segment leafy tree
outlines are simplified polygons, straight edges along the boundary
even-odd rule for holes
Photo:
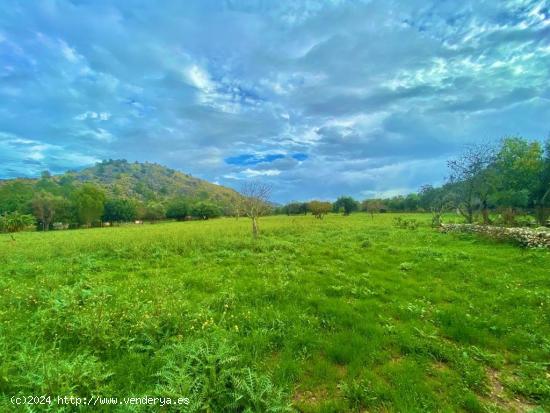
[[[540,225],[546,225],[548,217],[548,207],[550,204],[550,136],[546,141],[544,149],[544,154],[543,163],[539,175],[538,183],[533,193],[535,207],[537,220]]]
[[[307,214],[308,210],[308,205],[307,203],[299,202],[292,202],[287,204],[282,208],[284,214],[291,215]]]
[[[332,204],[330,202],[326,202],[318,201],[314,200],[314,201],[309,202],[308,207],[309,211],[317,218],[322,220],[323,216],[330,212],[332,208]]]
[[[346,196],[341,196],[334,202],[333,207],[333,212],[338,212],[343,211],[344,215],[348,215],[355,211],[359,210],[359,205],[357,201],[355,201],[352,197]]]
[[[166,213],[166,217],[171,219],[175,219],[179,221],[183,220],[189,215],[191,215],[191,209],[188,201],[184,198],[179,198],[171,201],[168,206]]]
[[[58,184],[52,177],[51,173],[48,171],[43,171],[41,174],[41,178],[36,182],[35,186],[35,190],[46,192],[57,195],[60,193],[60,188]]]
[[[407,195],[404,199],[403,207],[404,205],[404,210],[409,211],[416,211],[418,207],[419,200],[419,196],[415,193],[412,193]]]
[[[191,215],[195,217],[203,219],[207,219],[217,217],[221,215],[221,210],[214,204],[210,202],[204,201],[200,201],[193,205],[191,209]]]
[[[12,240],[15,240],[13,233],[21,231],[35,224],[35,220],[33,216],[26,214],[22,214],[18,212],[12,212],[10,213],[4,213],[0,215],[0,232],[9,233]]]
[[[17,180],[5,182],[0,185],[0,213],[20,211],[21,213],[28,212],[28,206],[34,195],[34,190],[32,182],[27,180],[21,180],[17,179]]]
[[[147,204],[145,210],[144,218],[150,221],[155,221],[164,219],[166,216],[166,209],[162,203],[152,201]]]
[[[493,197],[496,205],[505,209],[510,224],[514,223],[513,217],[516,213],[517,209],[527,207],[531,204],[535,204],[537,200],[536,192],[540,187],[540,179],[543,174],[544,168],[543,150],[539,142],[530,142],[523,138],[514,137],[504,139],[498,152],[494,163],[495,175],[497,179],[496,191]]]
[[[47,231],[48,230],[56,215],[58,208],[62,206],[63,198],[55,196],[50,193],[43,191],[35,195],[31,202],[33,214],[39,222],[43,231]]]
[[[95,185],[87,183],[84,184],[76,190],[73,196],[76,213],[79,223],[90,226],[92,222],[99,220],[103,214],[105,201],[105,195],[103,191]]]
[[[55,219],[56,222],[70,223],[74,223],[78,222],[78,220],[75,207],[71,200],[73,200],[63,197],[59,197],[56,204]]]
[[[419,201],[418,203],[419,207],[427,211],[431,209],[435,198],[439,195],[441,188],[436,188],[428,184],[429,185],[424,185],[420,188],[419,193]]]
[[[105,221],[118,222],[127,222],[132,221],[136,218],[137,214],[137,210],[135,202],[129,199],[119,198],[115,198],[113,199],[108,199],[105,203],[103,215],[102,219]]]

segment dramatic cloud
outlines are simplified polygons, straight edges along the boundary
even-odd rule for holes
[[[0,178],[37,175],[46,168],[54,172],[83,167],[106,157],[157,162],[238,189],[244,181],[254,179],[272,183],[277,200],[328,198],[347,193],[360,198],[409,192],[426,183],[440,183],[446,175],[445,160],[457,153],[466,142],[494,140],[517,133],[532,139],[544,139],[550,131],[550,8],[545,0],[443,1],[277,1],[245,0],[165,2],[133,2],[46,0],[32,2],[5,0],[0,17]]]

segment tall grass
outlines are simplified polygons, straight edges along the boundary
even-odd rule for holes
[[[497,244],[465,234],[440,234],[430,228],[430,215],[403,215],[403,219],[415,219],[419,228],[395,227],[392,215],[331,215],[320,221],[310,216],[262,218],[262,236],[254,241],[248,220],[229,219],[43,233],[21,233],[15,242],[0,238],[0,411],[16,411],[9,398],[16,394],[189,397],[189,407],[118,406],[116,411],[286,411],[297,409],[307,412],[348,411],[514,411],[514,406],[550,408],[548,365],[550,358],[550,254],[546,251],[523,250],[509,244]],[[75,411],[72,407],[52,406],[51,411]],[[79,411],[102,411],[83,407]]]

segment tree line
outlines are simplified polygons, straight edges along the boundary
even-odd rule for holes
[[[0,232],[14,232],[35,223],[38,229],[46,231],[60,225],[64,228],[95,225],[103,222],[116,223],[138,220],[158,221],[164,219],[207,219],[223,215],[246,216],[252,219],[253,234],[258,235],[258,217],[272,213],[294,215],[310,213],[320,219],[329,212],[349,214],[359,210],[370,213],[397,212],[432,212],[435,225],[440,224],[442,213],[455,210],[468,223],[479,222],[485,224],[517,225],[520,217],[526,222],[547,225],[550,212],[550,137],[544,144],[519,137],[508,137],[496,144],[480,144],[470,145],[457,157],[448,161],[450,174],[445,184],[439,187],[424,185],[418,192],[386,198],[366,199],[360,202],[349,196],[341,196],[334,202],[316,200],[308,202],[293,202],[274,208],[270,202],[270,187],[255,182],[244,186],[241,195],[228,210],[208,200],[179,197],[157,200],[142,200],[129,197],[117,197],[107,193],[102,187],[92,183],[76,183],[64,177],[55,180],[47,171],[36,181],[20,179],[0,184]]]
[[[24,180],[9,181],[0,187],[0,222],[6,232],[14,225],[7,222],[21,222],[28,226],[35,222],[38,229],[45,231],[59,227],[63,228],[100,225],[106,222],[113,223],[130,222],[136,220],[156,221],[166,219],[184,220],[189,219],[206,219],[220,216],[223,210],[216,204],[207,200],[198,200],[186,197],[177,197],[160,201],[144,201],[127,197],[116,197],[108,195],[104,189],[94,183],[72,184],[53,181],[49,173],[44,172],[40,180],[32,185]]]
[[[386,198],[377,198],[358,201],[349,196],[341,196],[334,203],[323,202],[325,213],[332,211],[347,215],[357,210],[372,213],[395,212],[431,212],[434,216],[434,220],[437,224],[445,212],[454,211],[461,215],[467,223],[479,222],[485,224],[499,223],[506,225],[519,225],[519,217],[539,225],[547,225],[550,214],[550,137],[544,144],[519,137],[508,137],[497,143],[484,143],[468,145],[459,156],[448,161],[449,175],[444,185],[437,187],[430,185],[422,186],[418,192]],[[313,213],[321,201],[293,202],[276,208],[275,212],[279,214],[295,215]]]

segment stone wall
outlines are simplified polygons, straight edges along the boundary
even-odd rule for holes
[[[537,228],[509,227],[504,227],[469,224],[442,224],[440,228],[440,232],[458,232],[475,233],[484,235],[494,239],[514,241],[525,247],[534,248],[550,248],[550,228],[541,227]]]

